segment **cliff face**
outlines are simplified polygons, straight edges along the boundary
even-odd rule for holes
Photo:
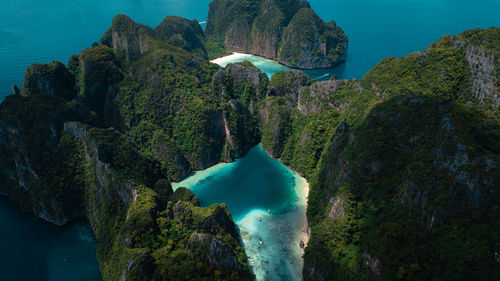
[[[307,8],[303,8],[296,13],[288,25],[283,31],[281,44],[279,48],[277,60],[281,63],[287,66],[303,69],[326,68],[332,67],[337,63],[345,60],[347,45],[347,38],[341,29],[336,26],[335,22],[331,22],[326,24],[317,16],[313,10]]]
[[[68,70],[65,65],[54,60],[51,64],[34,64],[27,69],[21,93],[23,95],[37,95],[44,96],[59,97],[67,99],[71,99],[75,97],[75,78]]]
[[[484,30],[471,30],[455,36],[445,36],[425,50],[400,59],[392,58],[383,60],[360,81],[325,81],[299,87],[297,102],[289,102],[298,90],[289,89],[260,103],[264,147],[283,162],[303,174],[310,182],[307,217],[311,228],[311,235],[304,257],[304,280],[377,280],[381,279],[428,280],[438,278],[495,280],[500,273],[496,261],[500,238],[498,234],[499,226],[495,218],[499,216],[500,191],[497,187],[500,160],[498,151],[500,131],[497,101],[500,63],[498,46],[499,28]],[[270,84],[280,84],[286,75],[282,74],[271,80]]]
[[[104,280],[174,280],[191,276],[196,280],[249,280],[253,278],[247,266],[246,257],[230,214],[224,204],[201,208],[197,199],[189,190],[180,189],[174,195],[168,180],[178,180],[187,176],[194,169],[202,169],[222,161],[229,161],[242,156],[259,141],[258,122],[250,109],[252,104],[265,93],[268,78],[247,64],[235,65],[222,74],[224,85],[215,83],[220,68],[206,60],[201,29],[197,23],[176,17],[168,17],[155,29],[148,28],[120,15],[113,21],[113,25],[103,37],[103,44],[97,44],[70,58],[68,68],[57,62],[45,65],[33,65],[27,71],[22,93],[7,97],[0,107],[0,192],[41,218],[61,225],[76,218],[87,216],[98,240],[98,258]],[[227,96],[220,92],[223,87],[232,95]]]
[[[82,180],[82,171],[77,164],[81,156],[78,146],[61,131],[65,121],[84,120],[92,122],[89,110],[79,102],[65,101],[54,97],[38,96],[23,97],[19,96],[8,96],[0,107],[0,125],[1,177],[0,192],[19,204],[26,211],[32,211],[39,217],[59,225],[84,215],[84,209],[81,199],[83,195]]]
[[[153,30],[119,15],[100,43],[71,57],[67,68],[56,62],[46,65],[34,65],[28,69],[22,93],[7,97],[0,107],[0,192],[47,221],[61,224],[78,217],[87,216],[98,238],[98,260],[105,280],[172,280],[190,278],[196,280],[251,280],[252,276],[232,218],[224,204],[201,208],[197,197],[184,187],[172,192],[169,181],[182,179],[192,171],[241,156],[261,140],[266,151],[306,177],[311,184],[307,214],[312,234],[304,256],[304,280],[448,279],[455,280],[496,280],[500,274],[498,264],[500,248],[499,210],[500,124],[498,94],[500,82],[500,29],[473,30],[454,36],[446,36],[425,50],[400,59],[389,58],[382,61],[361,80],[314,82],[301,71],[278,72],[271,80],[249,63],[232,64],[224,69],[210,63],[202,45],[202,35],[195,23],[179,18],[167,18]],[[314,34],[324,26],[302,1],[214,1],[210,9],[224,7],[229,11],[246,11],[236,25],[253,26],[262,6],[268,14],[281,13],[278,19],[288,26],[303,26],[304,30],[290,29],[282,33],[312,35],[315,39],[300,52],[320,47],[325,37]],[[213,31],[232,22],[216,16]],[[308,18],[309,25],[299,25],[301,18]],[[322,55],[336,55],[327,50]]]
[[[229,213],[224,205],[214,205],[206,209],[197,206],[197,200],[192,193],[190,197],[173,194],[170,184],[159,178],[164,173],[159,162],[143,156],[120,133],[113,129],[104,129],[90,128],[82,124],[73,122],[64,124],[64,131],[82,145],[84,156],[81,163],[85,168],[85,198],[86,212],[98,240],[98,256],[104,280],[148,280],[161,278],[170,279],[187,274],[192,274],[198,278],[213,278],[217,269],[222,279],[233,275],[243,279],[250,278],[243,250],[238,243],[239,236]],[[212,245],[208,250],[205,244],[193,242],[192,237],[200,236],[211,240]],[[205,265],[202,272],[198,272],[201,268],[189,265],[201,262]],[[171,266],[181,266],[181,269],[171,270]],[[224,237],[223,241],[216,237]]]
[[[332,67],[345,59],[347,47],[347,38],[343,32],[334,22],[324,23],[314,12],[306,1],[292,0],[231,1],[227,0],[215,0],[210,3],[207,24],[206,33],[210,57],[225,54],[218,49],[223,48],[232,51],[254,54],[275,60],[287,66],[302,69],[326,68]]]
[[[227,69],[237,69],[234,73],[222,74],[218,67],[208,62],[203,42],[204,36],[201,28],[196,21],[188,21],[179,17],[167,17],[154,29],[150,30],[121,14],[113,20],[113,24],[100,41],[111,47],[116,58],[124,57],[116,64],[118,72],[129,73],[111,84],[117,87],[109,100],[107,114],[112,114],[107,123],[121,129],[137,143],[141,151],[160,160],[167,170],[168,176],[172,181],[179,181],[195,170],[204,169],[221,161],[230,161],[245,154],[251,146],[259,143],[256,129],[251,135],[241,134],[237,132],[253,119],[251,111],[247,107],[263,94],[246,95],[252,87],[257,91],[262,91],[259,85],[262,74],[257,74],[254,67],[247,65],[235,65]],[[223,77],[223,83],[233,83],[238,87],[227,87],[226,92],[232,91],[230,95],[219,92],[224,90],[215,84],[219,76]],[[233,113],[235,101],[243,102],[242,108]],[[125,40],[140,41],[140,44],[117,44]],[[105,48],[102,44],[91,49]],[[139,46],[150,46],[145,49]],[[100,61],[106,59],[101,56]]]

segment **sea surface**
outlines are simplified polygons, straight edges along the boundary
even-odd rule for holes
[[[56,59],[66,64],[69,57],[96,42],[110,25],[113,17],[119,13],[125,13],[137,21],[153,27],[167,15],[177,15],[205,22],[210,0],[9,0],[0,0],[0,101],[10,94],[12,83],[21,86],[26,67],[33,63],[46,63]],[[500,26],[500,0],[408,0],[404,1],[388,0],[337,0],[333,1],[310,0],[312,7],[325,21],[334,20],[342,27],[349,38],[347,61],[332,69],[306,72],[314,79],[328,79],[333,73],[342,79],[360,78],[372,67],[382,59],[391,56],[400,57],[425,48],[445,34],[457,34],[467,29]],[[16,206],[5,199],[0,199],[0,280],[100,280],[95,254],[95,243],[89,230],[88,224],[83,221],[64,227],[57,227],[20,212]],[[253,58],[253,63],[270,75],[285,67],[259,58]],[[251,186],[254,179],[264,177],[265,172],[256,167],[248,167],[248,173],[255,176],[245,178],[246,185]],[[276,185],[289,188],[291,177],[277,181]],[[293,192],[275,191],[285,198],[293,198]],[[261,206],[255,207],[256,212],[267,211],[263,202]],[[273,208],[281,209],[279,201],[269,203]],[[237,175],[227,173],[228,180]],[[244,217],[240,218],[236,209],[235,216],[242,221]],[[271,255],[268,251],[254,251]],[[247,249],[258,249],[247,244]],[[236,198],[230,198],[226,200],[243,200]],[[264,237],[264,248],[268,239]],[[257,271],[265,267],[255,267]]]
[[[79,53],[82,49],[90,47],[93,42],[99,41],[100,37],[111,24],[112,17],[119,13],[127,14],[134,20],[152,27],[160,23],[166,15],[177,15],[205,22],[210,0],[23,0],[1,0],[0,5],[0,102],[7,95],[11,94],[11,85],[15,84],[21,87],[25,70],[31,63],[45,63],[56,60],[66,63],[71,54]],[[408,0],[404,1],[390,0],[337,0],[333,1],[317,0],[310,0],[312,8],[326,21],[334,20],[342,27],[349,38],[348,56],[346,62],[332,69],[307,72],[313,78],[325,79],[334,74],[343,79],[360,78],[371,68],[382,59],[391,56],[400,57],[425,48],[445,34],[457,34],[467,29],[500,26],[500,0]],[[260,64],[264,71],[272,74],[276,66],[268,62],[270,71],[266,71],[266,63]]]
[[[4,197],[0,195],[0,280],[11,281],[102,281],[96,257],[96,242],[95,237],[87,221],[80,220],[63,227],[54,225],[41,220],[28,213],[22,213],[17,206]]]
[[[230,164],[220,164],[204,171],[199,172],[179,183],[173,185],[174,189],[183,186],[189,188],[199,199],[202,206],[208,206],[215,203],[225,203],[239,229],[251,267],[256,275],[257,281],[276,280],[291,280],[298,281],[302,279],[302,259],[303,251],[300,247],[300,240],[308,240],[303,236],[306,230],[305,211],[307,192],[307,182],[300,176],[281,164],[278,160],[270,158],[260,145],[251,149],[246,156]]]

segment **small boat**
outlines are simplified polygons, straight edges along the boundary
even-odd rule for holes
[[[263,245],[263,241],[259,238],[259,242],[262,246]]]
[[[271,212],[270,209],[268,209],[268,213],[270,216]]]
[[[262,217],[260,215],[259,217],[259,221],[261,222],[262,221]]]

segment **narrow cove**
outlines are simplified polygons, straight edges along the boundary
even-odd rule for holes
[[[204,207],[216,203],[225,203],[230,211],[236,224],[239,228],[243,243],[249,260],[249,264],[256,276],[256,280],[302,280],[303,249],[299,246],[301,240],[307,244],[307,224],[305,212],[307,204],[308,184],[305,179],[283,165],[278,160],[270,158],[260,145],[251,149],[247,155],[231,164],[223,163],[199,172],[179,183],[173,184],[174,190],[182,186],[191,189]]]
[[[248,61],[258,68],[261,71],[267,75],[269,79],[277,72],[291,70],[291,69],[275,61],[262,57],[250,54],[238,53],[234,52],[234,53],[223,57],[212,60],[211,62],[218,64],[222,67],[226,67],[229,63],[236,63],[246,61]],[[324,69],[302,70],[309,76],[313,79],[320,81],[329,80],[334,74],[338,75],[344,64],[342,63],[334,68]]]

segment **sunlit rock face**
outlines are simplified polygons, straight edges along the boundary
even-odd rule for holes
[[[285,66],[302,69],[330,68],[345,60],[347,47],[347,37],[341,28],[333,21],[326,23],[317,16],[307,1],[293,0],[238,1],[216,0],[210,3],[206,29],[205,33],[212,47],[223,48],[231,51],[254,54],[277,61]],[[209,49],[209,54],[216,52]]]

